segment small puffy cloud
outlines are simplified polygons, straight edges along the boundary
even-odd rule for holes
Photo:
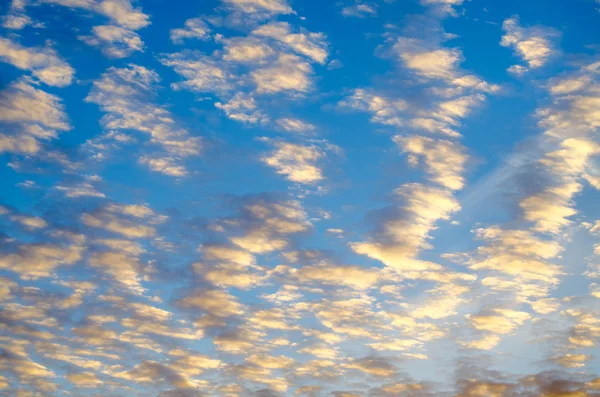
[[[560,307],[560,303],[558,299],[554,298],[546,298],[544,299],[539,299],[533,302],[531,302],[531,306],[534,311],[541,314],[548,314],[557,311]]]
[[[94,253],[89,260],[89,265],[113,277],[115,280],[134,291],[138,292],[142,292],[145,290],[140,285],[142,265],[137,258],[128,255],[120,252],[108,252]]]
[[[265,123],[268,121],[268,117],[260,110],[258,110],[254,97],[246,95],[242,93],[237,93],[225,104],[218,102],[216,102],[214,106],[224,111],[228,118],[242,122],[252,124],[261,123]]]
[[[288,239],[290,235],[308,231],[312,225],[307,221],[308,216],[299,202],[294,200],[285,200],[267,195],[243,196],[236,204],[239,215],[234,218],[226,218],[217,224],[223,231],[232,233],[229,239],[234,245],[256,254],[262,254],[285,248],[289,243]]]
[[[292,28],[287,22],[276,22],[263,25],[253,31],[252,34],[259,37],[266,37],[271,38],[285,45],[298,54],[303,55],[317,63],[323,64],[326,62],[328,54],[327,44],[323,33],[319,33],[307,32],[302,30],[297,33],[292,33]]]
[[[97,388],[104,383],[96,377],[94,373],[88,372],[82,372],[80,373],[70,373],[66,375],[67,380],[77,387],[88,388]]]
[[[378,377],[390,377],[396,374],[397,370],[395,366],[382,358],[372,357],[366,357],[359,359],[355,359],[351,361],[345,365],[346,368],[351,369],[358,370],[367,374]]]
[[[434,10],[442,14],[456,15],[455,6],[459,6],[463,4],[464,0],[421,0],[420,3],[425,6],[433,7]]]
[[[178,28],[170,30],[170,38],[173,43],[178,44],[182,44],[184,41],[184,39],[201,39],[203,40],[208,38],[210,34],[210,28],[205,21],[201,18],[192,18],[185,21],[184,28]]]
[[[246,355],[250,349],[256,347],[258,341],[260,341],[261,335],[259,332],[241,328],[237,328],[232,330],[221,333],[213,338],[213,342],[216,346],[217,350],[233,354],[241,354]]]
[[[184,166],[177,163],[175,159],[171,157],[154,157],[147,155],[139,158],[138,162],[141,164],[147,165],[150,170],[161,173],[173,177],[184,177],[188,175],[188,172]]]
[[[247,251],[230,247],[219,245],[204,245],[201,249],[205,260],[220,262],[230,262],[245,266],[252,266],[255,262],[255,257]]]
[[[542,166],[546,167],[548,173],[553,176],[556,183],[551,184],[541,191],[525,198],[519,203],[524,213],[524,218],[535,223],[535,230],[548,233],[558,233],[571,222],[568,218],[577,213],[573,206],[571,200],[582,188],[576,177],[581,174],[585,169],[589,158],[594,155],[600,153],[600,145],[592,141],[585,139],[569,138],[561,142],[557,150],[548,152],[539,162]]]
[[[346,17],[355,17],[359,18],[372,17],[377,15],[376,8],[371,5],[364,3],[358,2],[358,3],[348,6],[342,8],[341,14]]]
[[[564,355],[552,357],[552,361],[564,367],[571,368],[581,368],[585,366],[586,361],[591,360],[591,357],[583,354],[566,354]]]
[[[235,287],[244,289],[252,287],[262,281],[263,277],[252,270],[256,268],[254,255],[247,251],[223,245],[206,244],[202,248],[204,263],[198,263],[194,265],[195,272],[202,275],[207,281],[217,286],[224,287]]]
[[[157,215],[151,209],[144,205],[128,205],[112,204],[107,206],[100,208],[90,213],[84,213],[81,218],[82,222],[86,225],[92,227],[100,228],[112,233],[116,233],[129,238],[144,238],[153,236],[155,233],[155,228],[139,222],[144,219],[150,223],[160,223],[165,219]]]
[[[240,304],[234,296],[223,290],[215,289],[203,289],[193,291],[177,302],[183,307],[199,309],[213,316],[224,318],[234,316],[238,316],[244,314],[244,305]]]
[[[48,225],[46,221],[42,218],[38,217],[22,215],[13,215],[10,217],[11,221],[12,221],[20,224],[27,229],[32,230],[44,228]]]
[[[78,7],[94,11],[108,18],[115,24],[134,30],[140,29],[150,24],[149,16],[143,13],[140,8],[134,8],[130,0],[102,0],[94,2],[89,1],[42,0],[47,3],[58,4],[70,7]]]
[[[229,5],[246,13],[285,14],[292,14],[294,12],[286,0],[224,0],[224,3]]]
[[[113,132],[117,130],[124,131],[138,131],[147,135],[152,143],[160,145],[167,153],[156,156],[145,155],[140,158],[138,162],[148,165],[152,170],[176,177],[185,176],[188,170],[178,162],[185,158],[191,156],[199,155],[202,146],[200,137],[193,137],[187,130],[179,128],[172,115],[166,108],[155,104],[151,101],[159,79],[158,75],[153,71],[139,65],[130,65],[126,68],[109,68],[99,79],[95,81],[92,89],[87,97],[86,101],[98,104],[106,114],[101,121],[106,130]]]
[[[297,56],[292,54],[281,54],[276,62],[274,62],[271,66],[253,71],[251,75],[257,87],[257,93],[268,93],[291,92],[304,93],[308,91],[312,88],[312,83],[311,76],[313,71],[309,63]]]
[[[394,140],[401,148],[403,152],[408,153],[409,157],[409,163],[417,166],[421,157],[425,165],[426,172],[432,175],[434,181],[445,187],[454,190],[462,189],[464,182],[463,176],[465,164],[468,159],[461,144],[448,140],[434,139],[416,135],[412,135],[407,137],[395,136]]]
[[[278,174],[285,175],[290,181],[298,183],[311,184],[321,181],[324,177],[321,169],[319,165],[320,160],[326,156],[324,151],[315,145],[308,146],[282,141],[268,141],[274,146],[274,150],[261,159],[265,164],[275,169]]]
[[[69,186],[64,185],[60,185],[56,186],[57,190],[62,192],[66,197],[70,198],[93,197],[102,198],[106,197],[105,194],[97,190],[92,184],[88,183],[83,183]]]
[[[351,96],[339,102],[338,105],[342,107],[347,107],[372,113],[371,121],[377,123],[399,126],[403,125],[403,120],[402,116],[404,111],[408,108],[407,102],[401,99],[393,99],[380,96],[374,93],[370,90],[362,89],[356,89]]]
[[[494,334],[509,334],[515,331],[518,327],[531,318],[529,314],[525,312],[516,311],[508,309],[492,309],[487,313],[483,313],[476,315],[467,315],[472,325],[476,330],[490,332]]]
[[[298,119],[292,118],[281,118],[276,120],[276,123],[279,128],[287,132],[294,132],[303,133],[310,132],[314,131],[316,127],[311,124]]]
[[[295,360],[291,358],[284,356],[273,356],[262,354],[255,354],[246,358],[246,361],[250,363],[258,366],[263,368],[272,369],[282,369],[289,368],[295,364]]]
[[[14,272],[18,274],[24,279],[35,279],[41,277],[49,277],[58,266],[72,265],[81,260],[84,249],[84,247],[77,245],[62,245],[47,243],[32,243],[18,245],[15,253],[3,253],[0,257],[0,268]]]
[[[20,30],[29,25],[33,22],[30,17],[26,15],[26,6],[29,2],[22,0],[12,0],[10,6],[8,13],[2,17],[2,26],[7,29]]]
[[[252,65],[258,65],[266,63],[268,59],[276,54],[276,51],[261,38],[249,36],[250,37],[233,37],[228,39],[222,38],[220,40],[224,46],[223,60]]]
[[[473,341],[467,342],[463,342],[462,345],[468,348],[480,350],[490,350],[497,346],[501,339],[498,335],[491,334],[483,336],[482,338]]]
[[[173,83],[172,87],[176,89],[187,89],[196,92],[202,93],[215,91],[220,92],[229,90],[232,85],[231,81],[233,77],[223,66],[213,59],[197,51],[186,50],[181,52],[167,55],[160,60],[162,64],[173,68],[179,74],[186,78],[185,82]]]
[[[460,50],[440,47],[432,47],[429,43],[413,38],[399,37],[391,49],[402,62],[404,66],[418,75],[430,79],[451,80],[456,77],[457,69],[459,64],[462,60],[462,54]]]
[[[552,30],[544,27],[533,27],[527,28],[520,26],[520,22],[517,15],[503,21],[502,27],[505,33],[501,40],[501,45],[505,47],[511,47],[526,62],[527,66],[519,65],[513,65],[507,71],[520,75],[532,69],[541,67],[547,63],[549,59],[556,51],[554,47],[553,40],[558,34]]]
[[[428,246],[427,242],[429,233],[433,229],[436,222],[449,218],[450,214],[460,209],[459,203],[448,190],[435,187],[430,187],[418,184],[409,184],[395,190],[394,197],[399,202],[375,213],[375,229],[369,241],[351,243],[351,248],[357,253],[365,255],[378,260],[395,269],[406,271],[414,271],[435,270],[440,269],[439,265],[415,259],[420,249]]]
[[[55,50],[49,47],[40,48],[36,47],[24,47],[17,43],[7,38],[0,37],[0,60],[11,64],[20,69],[31,71],[32,75],[48,85],[62,87],[70,85],[75,71],[70,65],[57,54]]]
[[[142,52],[144,48],[143,42],[135,31],[120,26],[110,25],[101,25],[92,27],[93,36],[80,36],[79,38],[87,44],[101,49],[102,53],[109,58],[124,58],[129,56],[135,52]]]
[[[5,125],[4,131],[0,133],[0,152],[27,154],[31,155],[40,152],[42,146],[40,141],[48,141],[57,137],[59,131],[66,131],[71,129],[60,98],[39,89],[26,80],[21,80],[13,83],[0,93],[0,119]]]
[[[471,269],[488,269],[514,276],[522,280],[538,280],[550,284],[557,283],[557,278],[561,273],[560,268],[548,261],[558,256],[562,251],[562,247],[558,242],[544,240],[527,230],[512,230],[494,227],[485,229],[476,229],[477,237],[486,241],[486,245],[478,248],[477,252],[479,256],[469,261]]]

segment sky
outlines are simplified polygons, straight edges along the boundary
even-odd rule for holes
[[[164,397],[424,397],[580,397],[600,394],[600,0],[203,0],[3,0],[0,13],[0,396]]]

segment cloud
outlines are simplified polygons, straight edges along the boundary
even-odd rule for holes
[[[282,54],[274,64],[270,67],[259,69],[251,73],[251,75],[257,87],[257,93],[275,93],[289,91],[293,91],[303,93],[309,91],[312,87],[310,76],[312,73],[312,69],[308,63],[304,61],[299,57],[291,54]]]
[[[118,252],[103,252],[101,253],[95,253],[90,257],[89,262],[90,266],[108,274],[121,284],[134,291],[140,293],[144,291],[140,284],[141,279],[142,265],[137,258]]]
[[[396,369],[394,365],[381,358],[372,357],[364,357],[366,358],[357,359],[353,360],[344,366],[349,369],[353,369],[358,370],[367,374],[372,375],[378,377],[390,377],[396,374]]]
[[[5,124],[5,129],[0,135],[0,152],[5,152],[30,155],[39,153],[42,149],[41,141],[48,141],[54,139],[58,136],[58,131],[66,131],[71,129],[63,104],[57,96],[47,93],[37,88],[27,79],[14,82],[4,90],[0,92],[0,120]]]
[[[450,80],[456,77],[456,70],[459,64],[462,60],[462,54],[458,49],[438,48],[431,48],[428,42],[413,38],[399,37],[393,46],[392,49],[402,62],[404,66],[418,75],[426,78],[433,79]]]
[[[254,124],[259,123],[263,124],[269,121],[269,118],[260,110],[258,110],[254,97],[245,95],[241,93],[236,93],[227,104],[223,104],[219,102],[214,103],[216,107],[224,111],[228,118],[245,123]]]
[[[275,195],[265,194],[232,197],[232,204],[237,215],[233,217],[226,217],[216,221],[212,226],[221,233],[225,233],[230,241],[236,246],[255,254],[263,254],[286,248],[292,235],[308,231],[312,226],[304,209],[298,201],[284,199]]]
[[[380,123],[388,125],[393,125],[400,126],[404,123],[401,116],[403,111],[407,109],[408,105],[403,99],[390,99],[376,95],[371,90],[359,89],[355,89],[352,95],[345,99],[339,102],[339,106],[348,107],[373,113],[371,121],[375,123]]]
[[[314,145],[308,146],[282,141],[266,141],[273,145],[274,149],[270,154],[263,156],[261,160],[267,165],[275,169],[278,174],[285,175],[291,182],[308,184],[312,184],[321,181],[324,177],[321,169],[318,164],[326,155],[321,149]]]
[[[140,219],[146,218],[151,222],[156,223],[162,222],[161,218],[145,205],[123,205],[113,204],[96,210],[91,213],[84,213],[81,218],[82,222],[86,225],[91,227],[100,228],[112,233],[116,233],[129,238],[145,238],[153,236],[156,228],[140,223]]]
[[[464,178],[463,176],[465,164],[468,158],[460,144],[447,140],[434,139],[421,136],[413,135],[408,137],[396,136],[392,139],[401,147],[402,151],[409,154],[409,163],[417,166],[421,157],[426,165],[426,172],[432,175],[434,181],[449,189],[458,190],[462,188],[464,184]]]
[[[178,127],[172,115],[166,108],[153,103],[148,99],[154,96],[155,85],[159,80],[157,73],[141,66],[131,65],[127,68],[109,68],[99,79],[95,81],[92,89],[87,97],[86,101],[98,104],[106,114],[101,121],[104,127],[111,132],[116,130],[125,131],[134,130],[148,135],[151,143],[159,144],[170,156],[153,156],[147,155],[140,157],[139,162],[148,165],[152,170],[176,177],[185,176],[188,172],[179,162],[186,157],[199,155],[202,148],[201,138],[192,136],[187,130]]]
[[[10,5],[9,12],[2,19],[2,26],[7,29],[20,30],[29,25],[33,22],[30,17],[25,14],[25,6],[27,5],[27,1],[21,0],[12,0]]]
[[[577,176],[584,172],[588,160],[592,155],[600,153],[600,144],[584,139],[569,138],[560,142],[557,150],[546,153],[539,163],[548,169],[549,173],[553,176],[557,183],[549,186],[540,192],[525,198],[519,203],[524,212],[524,218],[535,223],[535,230],[543,232],[557,233],[571,222],[567,219],[576,214],[571,202],[572,197],[583,188],[577,181]]]
[[[71,84],[75,70],[63,59],[59,56],[55,50],[47,46],[42,48],[36,47],[24,47],[17,43],[9,39],[0,37],[0,60],[11,64],[20,69],[30,71],[34,77],[51,86],[65,87]]]
[[[415,258],[420,249],[427,247],[428,234],[438,220],[448,219],[450,214],[460,209],[460,205],[450,192],[444,189],[429,187],[418,184],[410,184],[394,190],[394,199],[399,201],[399,205],[393,205],[380,211],[376,219],[376,228],[373,235],[373,239],[369,241],[352,243],[351,248],[356,252],[381,261],[387,265],[398,270],[411,271],[433,270],[440,269],[438,265],[416,260]]]
[[[287,132],[300,132],[298,133],[309,132],[315,130],[315,126],[298,119],[290,118],[281,118],[276,120],[277,125],[283,130]]]
[[[0,268],[19,274],[22,279],[36,279],[42,277],[50,277],[59,266],[72,265],[82,259],[82,255],[85,248],[83,246],[74,244],[55,244],[49,243],[24,243],[16,246],[16,252],[4,254],[0,258]]]
[[[514,311],[509,309],[491,309],[489,313],[484,313],[476,315],[468,316],[471,323],[474,328],[480,331],[487,331],[496,334],[509,334],[516,330],[518,326],[522,325],[523,323],[531,318],[529,314],[525,312]]]
[[[10,217],[11,221],[21,224],[24,227],[29,230],[44,228],[48,225],[46,221],[42,218],[33,216],[19,215],[13,215]]]
[[[223,22],[222,17],[205,17],[213,26],[215,43],[222,46],[222,50],[214,51],[209,55],[199,51],[186,50],[161,56],[161,61],[164,65],[172,67],[185,80],[171,84],[173,88],[215,95],[215,107],[223,110],[229,118],[245,123],[255,123],[266,124],[272,119],[264,107],[270,96],[284,95],[290,99],[294,99],[302,97],[314,89],[314,76],[313,63],[326,64],[329,50],[325,34],[310,32],[287,22],[271,21],[261,24],[262,17],[277,10],[285,12],[275,5],[279,2],[262,1],[231,2],[227,4],[239,6],[253,15],[236,15],[232,17],[239,19],[234,25],[247,34],[233,36],[227,31],[220,33],[223,23],[228,26],[231,15]]]
[[[224,0],[224,2],[232,7],[240,10],[246,13],[264,13],[268,15],[271,14],[290,14],[294,13],[292,9],[289,5],[286,0]]]
[[[161,63],[172,68],[179,74],[187,79],[183,82],[175,83],[171,86],[176,89],[186,89],[198,92],[211,92],[214,90],[218,92],[230,89],[232,76],[225,70],[215,60],[196,51],[185,50],[179,53],[170,54],[161,59]]]
[[[170,29],[170,37],[171,41],[175,44],[183,44],[184,39],[199,39],[204,40],[208,38],[211,30],[205,21],[201,18],[192,18],[185,21],[185,28]]]
[[[124,58],[129,56],[135,52],[142,52],[144,48],[143,43],[138,34],[134,31],[120,26],[108,25],[101,25],[92,27],[93,36],[79,36],[79,38],[87,44],[101,49],[103,54],[110,58]]]
[[[93,197],[102,198],[106,197],[104,193],[98,191],[92,184],[88,183],[81,183],[81,184],[70,186],[64,186],[60,185],[56,186],[56,189],[64,193],[66,197],[70,198]]]
[[[212,289],[205,289],[201,290],[192,291],[192,292],[177,302],[183,307],[194,308],[199,309],[213,316],[222,317],[238,316],[244,313],[244,306],[238,302],[235,298],[224,290]]]
[[[424,6],[429,6],[433,8],[437,12],[444,16],[447,14],[452,15],[456,15],[455,6],[459,6],[463,4],[464,0],[421,0],[420,3]]]
[[[355,17],[359,18],[372,17],[376,16],[377,14],[376,8],[368,4],[359,2],[353,5],[347,6],[342,8],[341,14],[346,17]]]
[[[512,47],[518,55],[526,62],[527,66],[519,65],[513,65],[507,71],[519,75],[523,74],[532,69],[540,68],[546,64],[552,55],[556,54],[553,41],[558,35],[554,30],[543,27],[535,27],[525,28],[520,25],[520,21],[518,16],[514,16],[504,21],[502,27],[505,33],[501,40],[501,45],[505,47]]]
[[[324,64],[327,60],[328,52],[326,38],[323,33],[318,33],[308,32],[301,29],[299,33],[292,33],[292,27],[287,22],[275,22],[263,25],[252,31],[252,34],[259,37],[269,37],[283,44],[288,47],[293,51],[297,53],[305,56],[320,64]]]
[[[79,373],[70,373],[66,375],[67,380],[77,387],[90,388],[95,388],[102,384],[102,381],[97,378],[93,373],[89,372],[83,372]]]
[[[70,8],[78,8],[91,11],[108,18],[111,24],[107,25],[101,25],[92,27],[92,36],[84,35],[79,36],[80,39],[89,45],[100,48],[107,57],[114,58],[123,58],[128,56],[137,51],[143,51],[143,43],[139,36],[135,31],[150,25],[149,15],[143,13],[140,8],[134,8],[129,0],[74,1],[66,0],[44,0],[40,3],[52,4],[64,6]]]

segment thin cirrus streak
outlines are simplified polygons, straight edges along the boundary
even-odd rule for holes
[[[13,0],[2,10],[0,40],[0,153],[3,161],[0,203],[0,395],[23,397],[46,396],[266,397],[517,396],[574,397],[600,395],[598,344],[600,337],[600,75],[598,5],[595,1],[468,2],[463,0],[345,1],[330,4],[301,0],[217,0],[210,2],[137,2],[133,0]]]

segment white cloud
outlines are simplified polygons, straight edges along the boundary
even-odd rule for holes
[[[210,34],[210,28],[205,21],[201,18],[192,18],[185,21],[184,28],[178,28],[170,30],[170,38],[173,43],[178,44],[182,44],[184,41],[184,39],[199,39],[203,40],[208,38]]]
[[[124,58],[129,56],[134,52],[143,52],[143,43],[138,34],[133,30],[113,25],[102,25],[92,27],[93,36],[79,36],[79,38],[89,45],[100,48],[105,56],[112,58]]]
[[[4,133],[0,133],[0,152],[6,152],[26,154],[37,154],[41,149],[41,141],[48,141],[57,137],[57,131],[65,131],[71,128],[68,122],[63,105],[58,97],[47,93],[37,88],[26,80],[21,80],[11,84],[8,88],[0,92],[0,120],[5,123]]]
[[[372,113],[372,122],[390,125],[401,126],[404,122],[402,117],[404,112],[408,107],[407,102],[401,99],[393,99],[380,96],[374,93],[370,90],[362,89],[355,89],[352,95],[338,103],[339,106],[343,106],[365,111]]]
[[[63,245],[48,243],[32,244],[22,244],[17,247],[17,252],[5,254],[0,257],[0,268],[19,274],[22,279],[36,279],[42,277],[50,277],[58,266],[71,265],[81,260],[85,247],[78,245]]]
[[[246,95],[242,93],[236,93],[230,101],[224,104],[218,102],[214,103],[216,107],[224,111],[229,118],[235,120],[245,123],[255,124],[258,123],[266,123],[270,119],[260,110],[258,110],[254,97]]]
[[[316,127],[311,124],[298,119],[293,118],[289,118],[281,118],[276,120],[276,124],[282,129],[287,132],[309,132],[314,131]]]
[[[409,162],[413,165],[418,165],[420,157],[425,164],[427,173],[429,173],[434,181],[447,188],[454,190],[458,190],[462,188],[464,184],[464,178],[463,173],[467,157],[462,146],[458,143],[447,140],[434,139],[416,135],[405,137],[395,136],[394,141],[401,147],[404,152],[409,154]]]
[[[160,60],[162,64],[173,68],[179,74],[186,78],[185,82],[173,83],[173,88],[178,89],[186,89],[197,92],[218,92],[229,91],[232,87],[233,76],[215,60],[197,51],[191,51],[187,50],[179,53],[170,54]]]
[[[300,33],[291,33],[291,26],[285,22],[277,22],[263,25],[253,31],[252,34],[256,36],[272,38],[284,44],[297,53],[305,56],[316,62],[323,64],[326,62],[328,54],[327,44],[323,33],[317,33],[301,31]]]
[[[255,13],[278,14],[290,14],[294,12],[286,0],[222,0],[227,4],[240,10],[247,13]]]
[[[433,79],[451,80],[456,77],[456,70],[459,64],[462,60],[462,54],[460,50],[440,47],[435,48],[425,41],[413,38],[399,37],[392,48],[395,53],[403,63],[405,67],[413,71],[418,75],[426,78]]]
[[[357,3],[350,6],[343,7],[341,12],[343,16],[348,17],[356,17],[360,18],[371,17],[378,15],[376,9],[372,6],[368,4],[364,3]]]
[[[535,27],[525,28],[521,26],[517,15],[503,21],[502,27],[505,33],[501,40],[501,45],[505,47],[512,47],[515,51],[527,64],[527,66],[517,65],[511,66],[507,71],[520,75],[532,69],[541,67],[547,63],[550,57],[556,53],[552,40],[557,36],[557,33],[550,29],[543,27]]]
[[[177,164],[173,158],[169,157],[159,157],[141,156],[138,161],[141,164],[147,165],[151,170],[167,175],[175,177],[184,177],[188,175],[188,172],[184,166]]]
[[[202,148],[201,139],[190,135],[188,131],[178,127],[171,113],[164,107],[154,104],[151,100],[154,95],[155,87],[159,80],[158,75],[153,71],[141,66],[131,65],[127,68],[109,68],[99,79],[95,81],[86,101],[98,104],[106,114],[101,120],[104,127],[110,131],[120,130],[125,131],[133,130],[147,134],[150,138],[150,142],[159,144],[169,155],[146,155],[139,158],[140,163],[148,165],[152,170],[173,176],[184,176],[187,172],[184,166],[180,164],[181,159],[199,154]]]
[[[292,143],[280,141],[270,141],[275,149],[269,154],[262,157],[262,161],[266,164],[275,169],[278,174],[285,175],[290,181],[298,183],[306,183],[310,184],[315,183],[323,179],[322,171],[318,164],[320,160],[325,157],[325,153],[319,147],[312,145],[308,146]]]
[[[311,76],[313,71],[309,63],[303,61],[300,57],[290,54],[281,54],[276,62],[270,66],[253,71],[251,75],[257,87],[257,93],[276,93],[289,91],[293,92],[304,93],[308,91],[312,88]]]
[[[453,197],[452,192],[445,189],[426,186],[419,184],[409,184],[395,190],[394,196],[400,202],[380,211],[376,219],[376,228],[371,239],[365,242],[359,242],[351,243],[351,248],[356,252],[380,261],[389,266],[400,271],[411,271],[440,270],[440,265],[418,260],[415,258],[420,250],[428,246],[427,241],[431,230],[433,230],[437,221],[449,218],[450,214],[459,210],[460,206],[457,200]]]
[[[0,37],[0,60],[11,64],[20,69],[27,70],[34,76],[46,84],[53,86],[63,87],[71,84],[74,73],[74,69],[64,60],[50,47],[24,47],[17,43],[9,39]]]

